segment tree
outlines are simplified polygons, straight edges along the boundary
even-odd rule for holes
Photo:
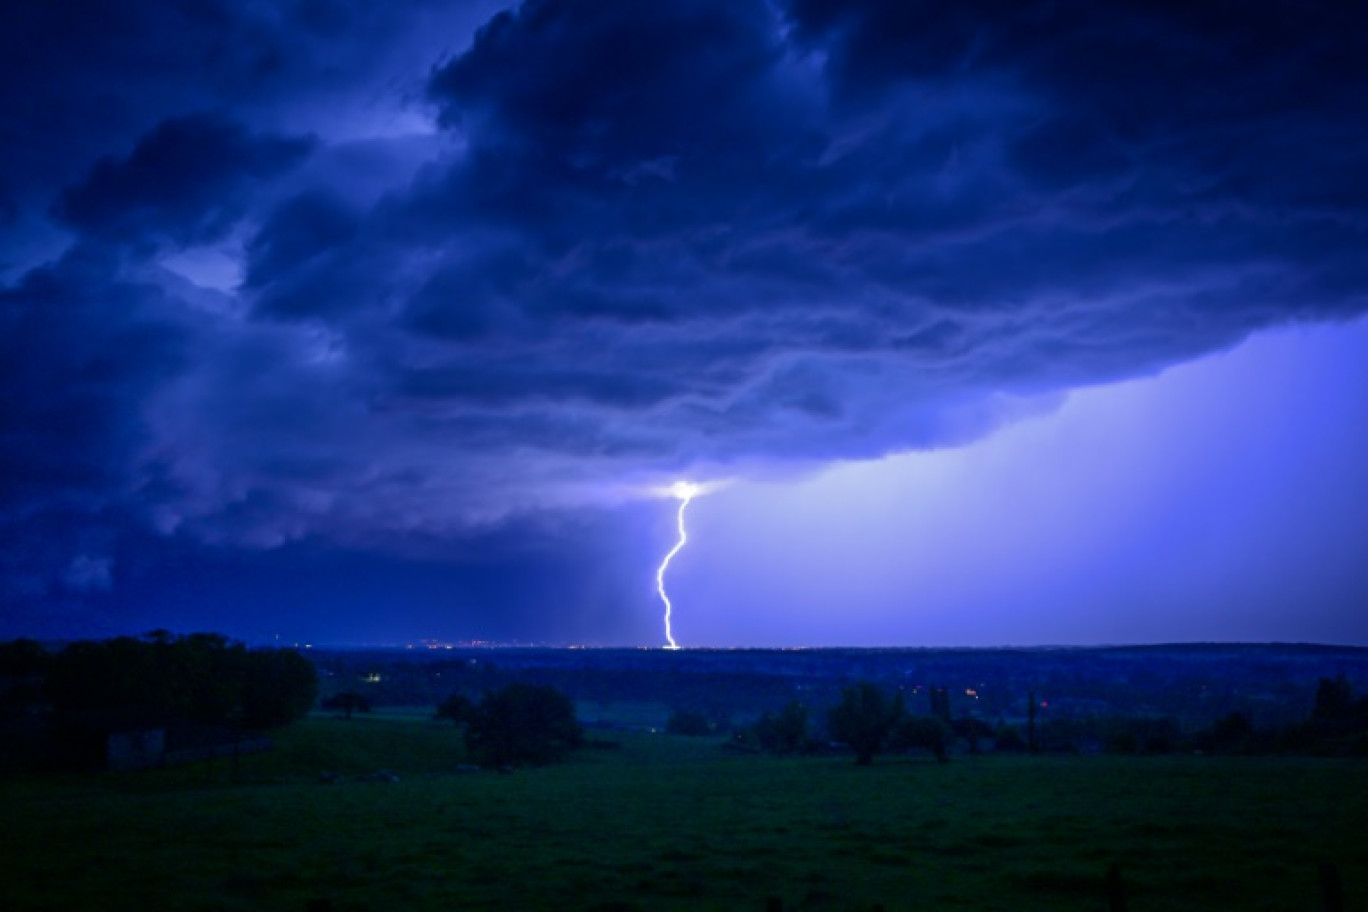
[[[1247,716],[1239,712],[1233,712],[1213,723],[1207,731],[1199,734],[1196,740],[1197,744],[1204,749],[1224,753],[1244,753],[1253,752],[1257,747],[1255,727]]]
[[[994,743],[994,750],[998,752],[1017,753],[1026,752],[1028,745],[1016,729],[1010,726],[1004,725],[996,731]]]
[[[0,706],[17,707],[39,702],[42,694],[42,681],[51,663],[51,657],[39,642],[29,639],[17,639],[0,644]]]
[[[955,737],[964,739],[968,746],[970,754],[978,754],[980,750],[980,742],[994,737],[995,733],[992,727],[982,720],[971,717],[962,717],[952,721],[950,725]]]
[[[250,728],[271,728],[285,725],[306,715],[317,700],[318,680],[316,668],[308,659],[292,649],[258,649],[248,652],[242,691],[242,724]]]
[[[21,638],[0,643],[0,678],[13,678],[20,679],[42,676],[47,670],[51,661],[51,657],[39,642],[31,639]]]
[[[808,726],[809,716],[807,708],[797,701],[791,701],[780,713],[765,712],[755,725],[756,737],[762,750],[770,753],[781,754],[799,753],[808,747]]]
[[[141,639],[129,637],[71,643],[52,659],[46,682],[46,694],[59,716],[92,711],[135,708],[165,717],[211,724],[239,723],[247,727],[266,728],[284,725],[304,715],[313,707],[317,693],[317,674],[313,664],[293,650],[250,649],[219,634],[202,633],[176,637],[164,631],[154,631]]]
[[[79,641],[69,644],[53,658],[45,684],[46,694],[57,714],[65,714],[132,706],[161,708],[171,702],[170,688],[163,686],[150,648],[130,636],[101,641]]]
[[[575,716],[573,704],[566,695],[549,686],[514,683],[499,690],[486,694],[472,714],[466,730],[466,743],[471,752],[485,765],[501,767],[515,765],[542,765],[562,759],[568,751],[579,746],[582,740],[582,730]]]
[[[196,633],[177,638],[165,631],[158,630],[145,635],[163,687],[168,689],[176,712],[196,720],[212,724],[226,724],[241,710],[247,681],[256,670],[254,661],[244,645],[231,643],[226,636],[214,633]]]
[[[472,701],[464,695],[457,693],[452,693],[436,708],[435,717],[440,720],[448,720],[457,725],[467,724],[473,718],[475,707]]]
[[[348,691],[339,693],[324,700],[321,704],[321,708],[327,711],[344,713],[346,719],[350,720],[355,712],[369,713],[372,709],[370,702],[365,696],[355,692]]]
[[[1334,678],[1320,678],[1318,684],[1312,716],[1313,721],[1324,722],[1339,722],[1350,718],[1354,713],[1354,697],[1352,685],[1345,675],[1341,674]]]
[[[868,765],[872,763],[874,755],[883,748],[903,712],[901,697],[890,698],[872,684],[865,682],[843,688],[841,702],[829,711],[828,728],[833,738],[849,745],[855,750],[857,765]]]
[[[948,689],[932,685],[929,690],[930,708],[930,715],[948,724],[951,724],[951,710]]]
[[[895,725],[891,740],[892,745],[899,750],[925,749],[931,751],[939,762],[946,762],[948,758],[948,749],[953,736],[951,726],[937,716],[905,716]]]
[[[666,728],[667,733],[688,736],[705,736],[712,733],[713,727],[706,714],[697,711],[683,710],[673,711],[667,721]]]

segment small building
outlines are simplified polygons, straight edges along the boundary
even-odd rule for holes
[[[105,768],[110,771],[126,771],[158,767],[164,765],[166,758],[166,727],[142,725],[125,729],[110,731],[105,736]]]
[[[60,766],[78,769],[124,771],[157,767],[165,763],[168,721],[165,714],[157,710],[140,707],[121,707],[83,712],[54,719],[53,738],[54,758]]]

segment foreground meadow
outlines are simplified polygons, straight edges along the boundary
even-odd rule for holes
[[[583,750],[565,765],[508,774],[458,772],[460,742],[451,728],[420,720],[317,718],[280,734],[276,751],[230,762],[132,774],[0,782],[0,906],[6,909],[365,910],[397,909],[762,910],[773,896],[787,909],[1097,910],[1104,908],[1103,876],[1113,862],[1123,867],[1131,911],[1319,909],[1318,862],[1338,864],[1349,909],[1368,909],[1368,795],[1362,763],[1304,759],[959,757],[944,766],[924,757],[881,758],[869,769],[839,757],[781,759],[730,754],[713,741],[644,734],[621,736],[620,747]],[[384,768],[400,781],[365,781],[363,775]],[[340,782],[321,784],[324,770],[342,774]]]

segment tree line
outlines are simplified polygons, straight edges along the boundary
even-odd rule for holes
[[[486,692],[477,702],[459,692],[452,693],[435,708],[434,719],[452,722],[462,730],[468,754],[482,766],[495,769],[506,769],[519,766],[542,766],[564,759],[567,754],[584,743],[583,727],[577,719],[573,702],[568,695],[548,685],[515,682]],[[350,720],[355,713],[369,713],[373,707],[365,695],[354,691],[342,691],[324,700],[321,706]]]
[[[1143,715],[1053,719],[1046,723],[1039,708],[1047,704],[1032,693],[1027,697],[1028,717],[1024,730],[1005,724],[994,726],[972,716],[952,717],[946,689],[932,686],[928,691],[929,712],[918,714],[910,709],[901,691],[884,689],[868,681],[843,687],[838,702],[826,711],[824,731],[819,731],[811,709],[795,700],[778,710],[764,712],[752,723],[732,729],[730,745],[738,750],[781,755],[849,750],[860,765],[871,764],[877,754],[927,750],[944,763],[957,745],[974,754],[986,743],[999,752],[1077,752],[1087,750],[1120,754],[1160,754],[1180,752],[1231,754],[1302,754],[1368,756],[1368,698],[1357,698],[1346,675],[1320,679],[1310,713],[1300,722],[1258,729],[1243,713],[1231,713],[1202,728],[1183,730],[1176,719]],[[702,711],[681,709],[672,713],[667,724],[668,733],[695,736],[721,734],[727,726]]]
[[[438,706],[435,717],[450,721],[463,728],[467,751],[484,766],[501,769],[517,766],[541,766],[558,761],[585,742],[583,728],[577,720],[573,702],[567,695],[551,686],[516,682],[486,693],[476,702],[459,693],[452,694]]]
[[[287,724],[310,712],[317,698],[318,678],[313,664],[293,649],[249,648],[218,633],[176,635],[160,630],[138,637],[123,636],[105,640],[73,642],[53,654],[31,639],[0,644],[0,679],[8,682],[2,699],[8,706],[46,704],[59,719],[118,709],[134,708],[174,719],[210,724],[230,724],[252,729],[269,729]]]

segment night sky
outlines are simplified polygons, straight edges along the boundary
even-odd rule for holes
[[[659,645],[664,641],[654,568],[674,543],[677,479],[709,485],[688,507],[690,540],[669,571],[681,646],[1082,644],[1222,640],[1368,644],[1368,7],[1359,3],[823,0],[535,0],[507,3],[8,0],[0,27],[0,637],[217,630],[250,642],[383,643],[472,640]]]

